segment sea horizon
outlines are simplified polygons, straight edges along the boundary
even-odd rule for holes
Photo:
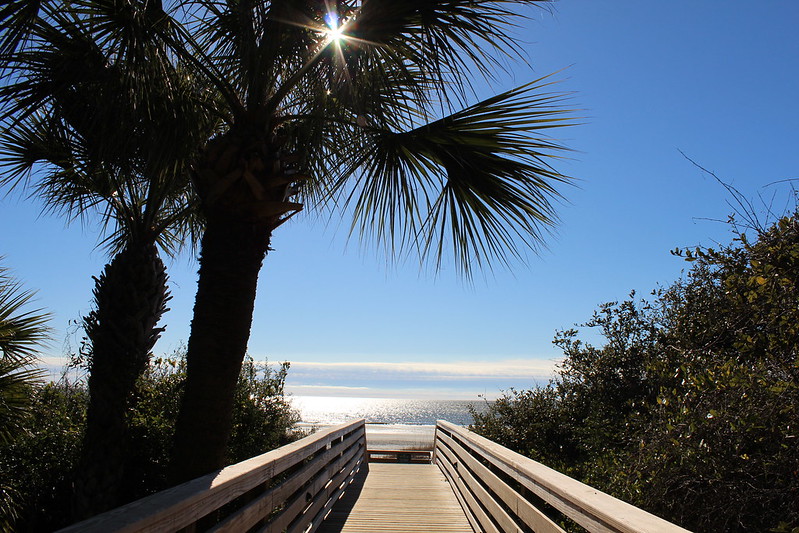
[[[435,425],[437,420],[446,420],[455,424],[466,426],[474,422],[470,408],[479,413],[484,411],[487,405],[485,400],[387,398],[347,396],[328,396],[296,395],[292,394],[285,397],[299,413],[302,424],[315,425],[332,425],[363,418],[369,424],[394,425]]]

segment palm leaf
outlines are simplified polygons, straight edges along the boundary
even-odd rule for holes
[[[0,266],[0,344],[1,360],[27,364],[35,355],[39,347],[48,339],[49,331],[47,325],[50,315],[40,309],[26,310],[29,306],[34,295],[31,291],[24,290],[19,282],[14,280],[10,275],[7,268]]]
[[[475,70],[489,79],[495,69],[503,67],[499,58],[508,57],[521,58],[521,51],[509,32],[514,26],[514,21],[522,17],[516,10],[524,4],[542,7],[548,4],[548,0],[509,1],[505,0],[414,0],[399,2],[388,0],[370,0],[363,3],[346,32],[358,44],[365,48],[373,48],[385,62],[412,64],[423,70],[430,79],[435,81],[437,89],[444,94],[453,94],[452,89],[458,89],[455,94],[461,94],[468,85],[468,78],[462,74]]]
[[[50,315],[39,310],[27,310],[34,293],[23,289],[20,283],[12,278],[6,268],[0,266],[0,443],[8,443],[24,426],[24,422],[29,415],[32,386],[43,377],[44,372],[36,368],[30,368],[39,349],[45,344],[49,337],[49,329],[47,325]]]
[[[195,245],[197,216],[187,214],[197,206],[189,190],[187,163],[216,127],[208,99],[196,85],[196,78],[170,63],[166,37],[176,34],[162,10],[149,8],[156,3],[100,0],[74,2],[72,10],[51,12],[32,29],[32,46],[11,56],[11,62],[19,71],[0,91],[6,107],[7,126],[3,132],[0,162],[7,171],[1,182],[24,185],[34,173],[37,177],[34,190],[45,199],[48,209],[76,218],[98,209],[108,231],[104,244],[116,252],[132,239],[156,239],[171,254],[185,243]]]
[[[351,138],[345,150],[362,154],[331,184],[327,194],[342,199],[354,215],[353,228],[386,244],[392,254],[413,246],[425,257],[432,257],[440,268],[446,247],[452,248],[458,266],[468,276],[473,268],[490,264],[493,259],[505,263],[512,257],[520,258],[519,243],[535,251],[557,220],[553,204],[561,197],[558,187],[573,181],[550,166],[550,162],[562,157],[565,148],[545,134],[550,129],[573,125],[574,120],[562,106],[566,94],[543,92],[551,82],[545,78],[493,97],[440,119],[404,132],[365,127],[361,139]],[[355,183],[347,183],[351,175]]]
[[[31,30],[38,18],[42,0],[7,0],[0,10],[0,25],[3,29],[0,39],[0,56],[6,56],[25,46]]]

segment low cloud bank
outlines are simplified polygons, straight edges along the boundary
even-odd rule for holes
[[[535,359],[510,359],[493,361],[425,362],[328,362],[292,361],[287,381],[287,390],[298,395],[440,398],[475,399],[480,397],[495,398],[504,390],[511,388],[523,389],[535,387],[547,383],[554,374],[556,364],[553,360]]]
[[[286,390],[293,395],[352,397],[368,397],[434,399],[464,399],[475,400],[481,398],[494,399],[507,389],[527,389],[546,384],[553,377],[557,362],[551,359],[531,359],[506,359],[491,361],[417,362],[385,362],[381,361],[349,362],[292,361],[286,384]],[[39,366],[45,370],[49,379],[58,380],[62,375],[66,362],[65,358],[47,357],[40,361]],[[279,361],[271,360],[267,363],[271,366],[279,365]],[[77,377],[77,372],[72,370],[73,377]]]

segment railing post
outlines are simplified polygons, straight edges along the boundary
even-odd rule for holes
[[[434,431],[433,447],[431,457],[431,463],[436,465],[437,454],[436,456],[437,451],[436,450],[437,448],[438,436],[440,420],[436,420],[436,425]]]

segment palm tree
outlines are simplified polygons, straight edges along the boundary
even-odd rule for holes
[[[339,209],[354,216],[352,226],[386,246],[391,253],[416,252],[440,265],[451,247],[455,261],[467,276],[473,268],[519,257],[525,247],[536,249],[555,220],[553,201],[559,197],[558,186],[570,180],[548,164],[562,148],[544,134],[545,130],[570,124],[560,94],[547,92],[548,80],[540,80],[454,112],[469,97],[469,75],[489,75],[504,57],[518,53],[508,33],[514,18],[513,5],[546,5],[546,0],[326,0],[175,0],[166,14],[160,1],[74,0],[68,10],[88,10],[103,4],[125,12],[125,6],[143,5],[140,19],[117,16],[114,21],[149,20],[148,30],[131,43],[156,41],[168,51],[151,64],[188,68],[203,90],[194,94],[213,101],[224,127],[206,143],[191,167],[191,179],[207,224],[201,240],[200,276],[188,349],[187,387],[177,429],[173,467],[175,480],[187,479],[221,466],[229,432],[234,388],[249,337],[258,274],[273,232],[308,204]],[[15,8],[0,13],[17,28],[31,28],[30,2],[13,0]],[[15,49],[24,39],[25,29],[0,39],[1,47]],[[109,20],[101,20],[94,27],[106,28]],[[178,132],[190,137],[191,127]]]
[[[30,399],[33,386],[43,376],[41,371],[31,367],[35,360],[36,352],[48,338],[47,322],[50,316],[40,310],[26,310],[33,296],[32,292],[24,290],[4,266],[0,266],[0,445],[10,441],[23,429],[30,412]],[[0,531],[12,531],[12,525],[16,515],[15,493],[14,487],[8,486],[0,479]]]
[[[17,41],[7,41],[6,86],[0,90],[5,106],[6,127],[2,133],[2,162],[7,172],[0,182],[25,185],[33,179],[32,187],[51,209],[72,218],[100,214],[108,235],[104,242],[113,257],[95,281],[93,310],[82,322],[91,345],[89,362],[89,403],[81,463],[78,469],[75,496],[77,519],[117,506],[127,452],[127,414],[134,397],[136,381],[146,368],[150,352],[162,330],[158,325],[169,299],[166,270],[158,251],[176,252],[184,242],[193,242],[192,234],[199,226],[185,166],[194,148],[212,132],[213,122],[197,103],[190,77],[168,66],[163,39],[154,38],[154,25],[167,37],[159,17],[148,17],[146,2],[64,4],[54,1],[40,3],[40,12],[20,19]]]
[[[553,203],[559,198],[558,186],[570,180],[549,165],[562,148],[543,133],[571,122],[559,94],[549,92],[545,78],[453,112],[470,96],[469,76],[489,76],[505,57],[519,53],[508,32],[515,18],[514,5],[543,5],[546,1],[466,0],[188,0],[178,3],[185,21],[180,56],[215,94],[225,129],[208,141],[192,167],[192,178],[207,224],[202,237],[199,278],[188,350],[187,386],[177,427],[173,467],[174,481],[185,480],[220,467],[230,429],[233,391],[249,337],[258,275],[274,231],[309,203],[353,214],[353,227],[383,244],[390,253],[416,252],[440,265],[452,251],[456,263],[467,276],[474,268],[519,257],[526,246],[536,250],[556,218]]]

